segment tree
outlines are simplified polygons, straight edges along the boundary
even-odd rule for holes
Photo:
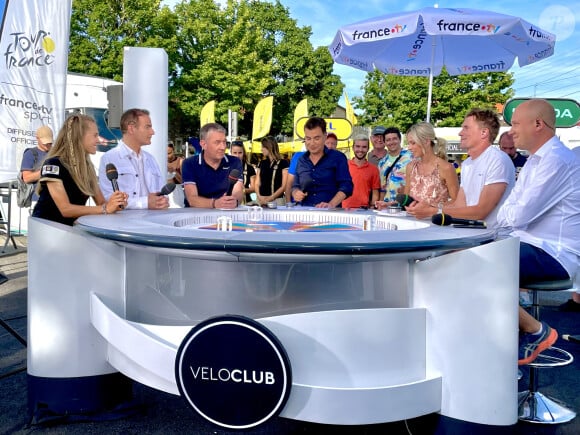
[[[253,19],[257,27],[262,30],[262,44],[258,48],[260,58],[270,63],[273,67],[273,83],[267,90],[268,95],[274,95],[274,114],[273,131],[291,134],[293,130],[293,110],[302,99],[308,98],[309,112],[314,115],[329,116],[334,112],[344,86],[339,77],[333,73],[333,61],[326,47],[313,48],[309,40],[312,34],[310,26],[298,27],[296,21],[290,17],[289,11],[277,1],[273,3],[254,0],[251,4]]]
[[[291,134],[293,129],[293,110],[300,100],[308,98],[311,113],[324,116],[332,114],[343,88],[340,78],[332,73],[333,63],[326,47],[313,48],[309,40],[312,30],[308,27],[299,27],[286,8],[277,1],[273,3],[259,0],[228,0],[226,4],[212,0],[184,0],[172,11],[166,7],[160,8],[160,0],[104,0],[96,3],[88,0],[74,0],[71,27],[69,70],[118,80],[122,80],[123,46],[160,47],[167,51],[169,59],[168,75],[170,132],[191,135],[197,134],[201,109],[208,101],[216,100],[216,121],[226,124],[228,108],[240,113],[239,132],[247,135],[251,132],[254,108],[260,99],[269,95],[274,95],[274,111],[272,132]]]
[[[175,21],[173,13],[166,7],[160,9],[160,0],[102,0],[96,2],[92,0],[73,0],[71,23],[68,71],[83,73],[122,81],[124,47],[156,47],[163,48],[169,53],[175,53],[176,40],[175,35]],[[169,69],[174,68],[175,57],[169,57],[173,63]]]
[[[178,4],[175,9],[178,19],[178,42],[180,58],[174,89],[171,94],[174,105],[193,121],[195,129],[199,128],[199,115],[202,107],[210,100],[216,100],[216,121],[226,124],[228,109],[239,112],[242,119],[266,93],[266,89],[273,84],[272,65],[260,59],[255,47],[260,44],[261,32],[251,21],[251,12],[246,2],[235,3],[230,1],[224,11],[211,0],[199,0]]]
[[[290,134],[293,130],[293,109],[301,99],[308,97],[312,113],[326,115],[332,113],[342,92],[340,78],[332,73],[333,62],[327,50],[321,47],[315,50],[310,43],[311,29],[307,27],[299,27],[289,15],[289,11],[278,2],[273,4],[265,1],[229,0],[223,10],[211,0],[200,0],[181,3],[175,7],[180,31],[178,36],[181,58],[179,67],[180,73],[176,82],[180,99],[175,101],[178,107],[189,116],[196,120],[204,103],[213,99],[217,100],[216,115],[221,122],[226,122],[228,108],[240,114],[239,131],[248,134],[251,130],[255,105],[262,97],[274,95],[274,111],[272,131]]]
[[[428,77],[404,77],[389,75],[376,70],[367,74],[363,88],[364,92],[363,97],[357,97],[353,99],[358,109],[363,109],[362,123],[372,125],[381,124],[398,126],[403,132],[413,124],[426,118],[428,91]],[[493,108],[498,103],[504,103],[513,96],[512,85],[514,81],[511,73],[483,73],[467,75],[450,76],[445,69],[439,76],[434,77],[431,111],[431,123],[439,127],[461,125],[465,114],[471,107]]]

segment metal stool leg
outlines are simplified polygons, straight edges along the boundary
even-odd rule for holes
[[[518,393],[519,407],[519,420],[532,423],[549,424],[557,424],[571,421],[577,414],[561,404],[539,392],[525,391]]]

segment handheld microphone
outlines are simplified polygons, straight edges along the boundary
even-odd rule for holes
[[[119,191],[118,183],[117,181],[118,177],[118,173],[117,169],[114,164],[110,163],[109,162],[106,166],[106,175],[107,177],[111,182],[113,189],[114,192]],[[121,209],[125,208],[124,207],[123,205],[119,205],[120,210]]]
[[[162,187],[161,191],[156,194],[158,196],[162,196],[171,194],[175,189],[176,188],[176,184],[174,183],[168,183]]]
[[[405,210],[405,207],[409,205],[416,200],[410,196],[405,194],[397,194],[395,198],[395,201],[400,205],[402,210]]]
[[[229,174],[228,176],[229,186],[226,194],[227,196],[231,196],[233,191],[233,189],[238,180],[239,180],[240,172],[238,169],[232,169]]]
[[[300,190],[305,194],[305,198],[302,200],[306,199],[306,195],[308,194],[308,191],[313,184],[313,181],[309,174],[305,174],[307,175],[302,176],[300,180]],[[298,202],[299,205],[303,202]]]
[[[307,193],[307,192],[312,185],[313,184],[313,180],[308,176],[309,177],[305,176],[300,180],[300,190],[305,193]]]
[[[119,190],[117,181],[118,177],[118,172],[114,164],[110,163],[109,162],[106,166],[106,174],[107,178],[111,181],[113,189],[113,191],[117,191]]]
[[[487,228],[485,221],[475,220],[470,220],[457,218],[453,218],[452,216],[442,213],[433,215],[431,220],[433,224],[441,226],[456,225],[467,228]]]

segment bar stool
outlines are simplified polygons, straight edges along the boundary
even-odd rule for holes
[[[538,376],[540,368],[552,368],[565,366],[572,363],[574,359],[570,353],[557,347],[551,347],[539,354],[535,361],[529,364],[529,383],[528,390],[517,393],[519,406],[518,410],[519,420],[535,423],[548,424],[566,423],[576,417],[576,413],[561,404],[538,391]],[[571,289],[574,285],[573,279],[555,281],[544,281],[526,285],[527,290],[532,293],[532,301],[531,314],[536,320],[540,320],[539,291],[558,291]]]

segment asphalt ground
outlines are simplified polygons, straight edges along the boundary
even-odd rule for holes
[[[0,255],[0,271],[9,279],[0,285],[0,318],[15,334],[0,325],[0,434],[224,434],[241,433],[225,431],[210,424],[195,414],[180,397],[158,391],[137,383],[133,386],[134,400],[122,412],[112,413],[96,418],[72,418],[35,424],[30,419],[27,408],[26,363],[26,347],[21,341],[26,340],[27,318],[27,257],[25,236],[15,236],[17,250],[10,243]],[[556,425],[540,425],[521,422],[511,427],[503,428],[466,424],[445,419],[435,414],[403,422],[362,426],[330,426],[277,418],[256,429],[245,432],[252,434],[399,434],[403,435],[446,434],[479,434],[580,435],[580,417],[568,423]],[[569,351],[575,356],[575,362],[565,367],[540,371],[540,391],[560,400],[576,412],[580,412],[580,345],[559,339],[556,345]],[[542,296],[542,317],[561,334],[580,334],[580,313],[569,313],[558,311],[557,306],[569,299],[570,293],[558,292]],[[520,391],[526,388],[527,370],[523,369],[524,376],[520,382]],[[4,244],[4,238],[0,238],[0,243]]]

